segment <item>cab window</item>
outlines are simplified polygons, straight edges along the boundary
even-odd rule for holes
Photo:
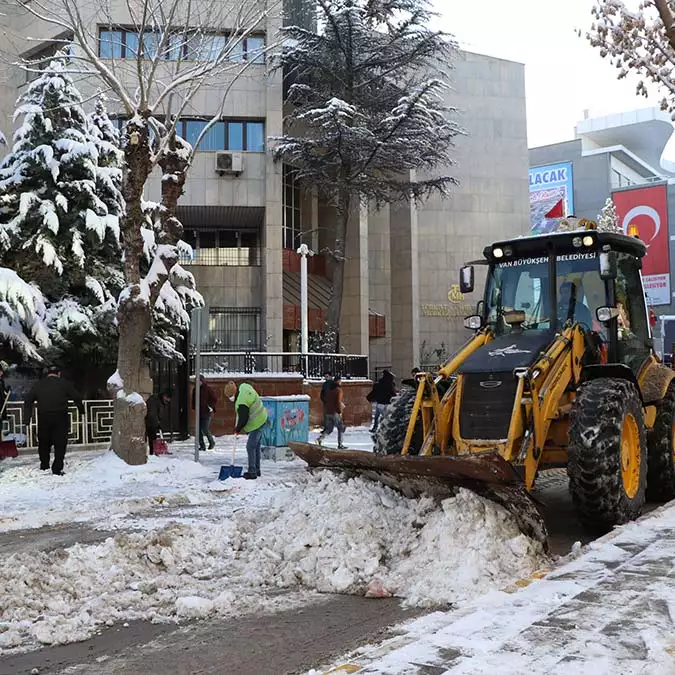
[[[618,356],[620,361],[637,373],[650,352],[649,340],[650,333],[645,301],[642,287],[637,259],[629,254],[619,253],[617,257],[617,278],[615,284],[616,293],[615,304],[620,313],[617,320],[618,342]]]

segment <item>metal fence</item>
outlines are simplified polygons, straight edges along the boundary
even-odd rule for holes
[[[70,429],[68,441],[69,445],[83,446],[109,443],[112,435],[113,413],[114,400],[84,400],[84,415],[80,414],[79,410],[72,404],[69,408]],[[37,447],[37,411],[33,413],[32,420],[24,431],[25,420],[22,401],[10,401],[7,405],[7,417],[2,426],[3,435],[5,439],[14,439],[20,447]]]
[[[202,266],[231,266],[235,267],[250,266],[256,267],[261,265],[262,261],[262,252],[260,248],[254,247],[225,247],[221,248],[195,248],[191,256],[181,252],[179,258],[180,264]]]
[[[368,379],[369,373],[368,356],[362,355],[311,353],[305,355],[295,352],[222,351],[224,352],[201,352],[201,370],[204,374],[229,376],[244,375],[284,375],[296,373],[308,378],[321,378],[326,371],[340,375],[346,379]],[[190,373],[194,375],[194,357],[190,358]]]

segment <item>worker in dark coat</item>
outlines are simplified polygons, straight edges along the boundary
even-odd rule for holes
[[[146,416],[145,420],[146,426],[146,434],[149,445],[149,454],[154,454],[154,443],[159,436],[162,430],[162,421],[166,407],[170,401],[172,396],[172,392],[168,390],[161,393],[155,393],[150,396],[146,402]]]
[[[376,433],[380,420],[386,413],[389,405],[392,399],[396,394],[395,382],[393,374],[390,371],[385,369],[381,377],[375,384],[372,390],[367,397],[368,402],[375,403],[375,413],[371,433]]]
[[[215,440],[210,430],[210,426],[216,409],[217,399],[215,392],[208,384],[201,374],[198,379],[200,384],[199,421],[199,445],[201,451],[205,451],[206,447],[205,436],[209,443],[208,448],[210,450],[215,447]],[[194,388],[193,388],[191,402],[192,408],[194,411],[196,397]]]
[[[71,382],[62,378],[58,367],[53,366],[47,369],[47,375],[33,386],[26,398],[24,404],[24,422],[29,425],[34,405],[37,402],[38,418],[38,447],[41,470],[45,471],[49,469],[50,456],[52,446],[54,450],[54,457],[51,468],[54,475],[62,475],[69,431],[69,402],[73,400],[81,415],[85,415],[82,398]]]

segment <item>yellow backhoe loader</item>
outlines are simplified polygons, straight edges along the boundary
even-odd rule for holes
[[[661,364],[654,352],[646,301],[640,272],[646,247],[636,236],[598,231],[594,223],[584,221],[582,229],[514,239],[493,244],[484,250],[485,259],[460,269],[460,291],[473,292],[475,264],[488,265],[485,291],[475,313],[463,322],[474,334],[436,374],[419,373],[416,388],[405,388],[393,402],[377,433],[374,453],[327,450],[308,444],[295,444],[293,450],[311,466],[337,469],[377,479],[408,494],[423,493],[451,494],[456,486],[465,486],[506,506],[516,517],[523,531],[545,543],[545,527],[530,493],[541,469],[566,466],[571,494],[580,522],[599,533],[638,517],[646,498],[665,501],[675,497],[675,372]]]

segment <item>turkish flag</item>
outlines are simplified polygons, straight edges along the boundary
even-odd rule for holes
[[[669,233],[667,187],[662,184],[653,186],[633,188],[613,192],[612,197],[615,204],[620,228],[626,234],[631,224],[637,227],[640,239],[647,245],[647,252],[644,258],[642,272],[648,305],[667,305],[671,303],[670,282]]]
[[[564,216],[564,200],[560,199],[549,212],[546,213],[544,217],[548,219],[563,218]]]

